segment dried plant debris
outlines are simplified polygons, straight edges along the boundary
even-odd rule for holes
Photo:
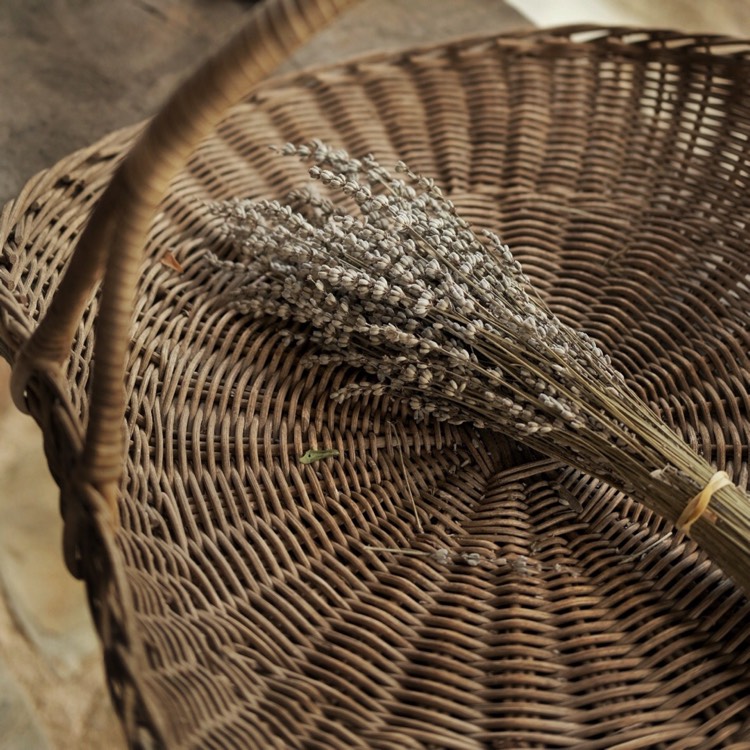
[[[407,556],[420,557],[430,560],[442,566],[447,565],[467,565],[471,567],[476,567],[482,565],[493,567],[507,568],[521,575],[546,572],[563,573],[576,577],[580,574],[575,568],[558,563],[550,564],[545,564],[522,555],[484,556],[476,552],[455,552],[442,547],[429,551],[406,548],[399,548],[383,547],[367,545],[365,549],[369,551],[381,553],[385,552]]]
[[[371,377],[332,392],[331,398],[340,401],[365,394],[390,394],[407,402],[417,420],[430,418],[497,430],[527,445],[607,481],[671,520],[677,520],[688,501],[706,486],[716,471],[655,415],[633,392],[596,342],[585,333],[565,325],[547,308],[507,246],[491,231],[474,231],[432,179],[415,174],[402,162],[391,172],[369,155],[358,160],[318,142],[305,145],[286,144],[280,153],[311,163],[308,174],[321,189],[302,188],[291,192],[286,203],[273,200],[232,200],[215,206],[226,232],[243,253],[240,262],[211,258],[215,267],[234,275],[230,305],[253,317],[274,316],[290,322],[289,336],[319,345],[308,361],[353,365]],[[740,581],[750,582],[744,562],[750,552],[750,503],[743,492],[733,485],[721,489],[715,524],[701,523],[704,548]]]
[[[339,450],[331,448],[329,449],[308,449],[300,458],[300,463],[305,464],[310,464],[328,458],[339,456]]]
[[[165,266],[180,273],[184,273],[184,267],[181,265],[172,252],[166,251],[160,259],[160,263]]]

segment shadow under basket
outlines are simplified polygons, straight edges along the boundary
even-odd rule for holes
[[[171,185],[151,228],[138,287],[126,373],[128,453],[119,495],[120,528],[107,534],[75,481],[89,408],[97,297],[86,307],[62,380],[37,373],[27,386],[27,407],[42,427],[51,471],[62,488],[62,515],[83,524],[74,571],[86,580],[114,702],[132,747],[377,749],[594,748],[750,748],[750,607],[744,594],[689,540],[640,504],[576,470],[530,453],[499,435],[432,422],[416,424],[404,406],[385,397],[335,404],[326,395],[358,375],[350,369],[300,366],[300,346],[285,343],[275,320],[252,321],[220,302],[229,282],[207,262],[206,251],[226,251],[210,202],[237,196],[279,198],[306,181],[304,168],[272,153],[268,146],[317,138],[359,156],[371,151],[386,167],[403,158],[414,171],[436,178],[463,217],[506,241],[554,313],[599,341],[636,392],[697,450],[744,488],[748,485],[750,270],[750,46],[661,32],[556,30],[470,40],[371,58],[263,83],[228,113]],[[82,227],[140,127],[114,134],[33,179],[0,222],[0,346],[11,363],[47,308]],[[340,455],[304,465],[299,459],[310,447],[334,447]]]

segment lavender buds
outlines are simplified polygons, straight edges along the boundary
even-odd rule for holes
[[[432,180],[415,174],[400,162],[393,175],[369,156],[357,160],[317,142],[301,146],[286,144],[280,152],[312,163],[309,174],[324,190],[299,189],[290,194],[286,205],[273,201],[234,200],[215,207],[227,232],[245,256],[240,263],[211,259],[216,266],[239,275],[241,283],[229,304],[254,317],[270,315],[305,325],[304,339],[319,345],[318,360],[358,367],[374,377],[331,394],[337,400],[386,391],[407,401],[417,419],[432,418],[497,430],[613,484],[674,521],[690,498],[704,487],[715,471],[655,416],[632,392],[601,349],[586,334],[567,327],[547,309],[507,247],[491,232],[475,233]],[[745,494],[732,485],[719,496],[747,504]],[[719,550],[714,556],[726,566],[726,555]],[[339,206],[327,196],[344,195]],[[719,546],[727,544],[723,533],[718,533]]]

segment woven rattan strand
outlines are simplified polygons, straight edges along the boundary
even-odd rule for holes
[[[251,323],[216,303],[223,288],[204,256],[222,243],[206,202],[235,195],[279,197],[305,178],[302,169],[269,153],[268,145],[317,137],[357,154],[373,151],[384,164],[400,159],[440,181],[465,217],[502,234],[558,316],[596,336],[647,403],[741,487],[748,484],[749,229],[750,59],[747,46],[670,34],[562,32],[468,41],[361,61],[268,83],[234,108],[174,182],[153,224],[138,290],[126,380],[129,451],[119,501],[121,529],[108,535],[96,523],[96,500],[72,485],[88,411],[96,301],[87,307],[66,367],[67,382],[38,375],[28,385],[27,406],[43,428],[50,468],[63,489],[62,515],[90,519],[77,565],[88,586],[115,703],[132,747],[378,749],[574,748],[581,750],[750,748],[750,609],[744,595],[683,536],[634,501],[585,476],[467,427],[414,424],[407,411],[385,399],[334,405],[325,395],[355,372],[300,369],[299,350],[282,345],[275,322]],[[33,179],[0,219],[0,344],[11,362],[48,304],[82,225],[138,129],[119,132]],[[334,446],[341,457],[301,466],[299,456],[315,446]],[[449,549],[449,562],[397,551]],[[182,273],[160,261],[168,251],[180,262]],[[424,533],[418,534],[410,498],[414,497]]]

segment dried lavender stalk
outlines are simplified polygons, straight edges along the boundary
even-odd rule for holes
[[[630,390],[609,359],[585,333],[568,328],[549,311],[506,246],[491,232],[476,234],[432,180],[414,174],[401,162],[394,175],[369,156],[357,160],[315,141],[305,146],[286,145],[280,152],[312,162],[309,175],[331,191],[342,193],[359,210],[355,216],[310,189],[294,190],[285,206],[276,201],[231,201],[215,207],[228,232],[245,256],[240,264],[212,258],[214,264],[240,276],[241,283],[230,304],[256,318],[269,315],[305,325],[304,333],[291,334],[320,345],[314,361],[347,363],[375,376],[372,381],[351,385],[331,395],[335,400],[387,392],[408,402],[417,419],[432,418],[497,430],[614,485],[674,522],[689,500],[704,487],[716,471],[677,436]],[[747,589],[750,582],[744,563],[750,550],[750,505],[744,492],[733,485],[720,490],[710,505],[717,522],[699,521],[694,534],[711,556]]]

